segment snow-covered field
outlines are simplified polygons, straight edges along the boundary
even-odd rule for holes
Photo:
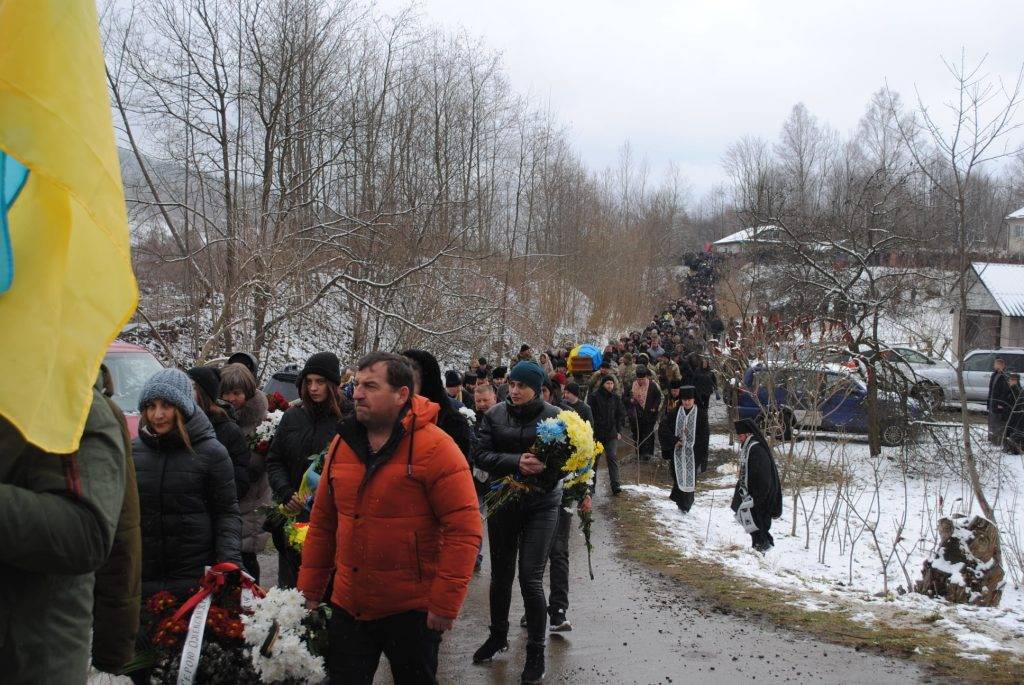
[[[1002,455],[988,475],[987,495],[994,500],[1003,548],[1003,564],[1007,579],[999,608],[979,608],[948,603],[908,591],[921,576],[922,561],[930,556],[937,541],[936,525],[939,517],[956,513],[977,513],[969,486],[959,477],[935,465],[911,470],[907,477],[899,466],[900,449],[887,449],[880,459],[871,459],[865,442],[819,438],[798,443],[795,454],[819,465],[846,472],[849,477],[842,486],[827,482],[802,488],[796,507],[796,535],[791,534],[794,510],[793,491],[786,489],[783,517],[772,524],[776,546],[765,557],[750,548],[750,538],[734,520],[729,505],[736,476],[736,465],[727,462],[709,482],[711,489],[698,492],[691,512],[683,515],[668,498],[668,489],[649,485],[625,486],[651,504],[663,539],[686,556],[723,564],[729,571],[767,586],[799,593],[801,606],[816,611],[839,611],[862,623],[912,624],[947,632],[957,639],[965,658],[987,659],[990,651],[1007,650],[1024,654],[1024,602],[1019,561],[1008,548],[1024,530],[1024,502],[1017,504],[1019,484],[1024,484],[1024,456]],[[927,436],[907,457],[912,459],[936,447]],[[712,448],[728,448],[728,435],[712,435]],[[996,454],[981,439],[978,446],[995,459]]]

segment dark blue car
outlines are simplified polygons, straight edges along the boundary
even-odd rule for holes
[[[747,368],[738,396],[737,407],[739,417],[756,419],[767,431],[788,439],[794,429],[864,434],[868,433],[867,386],[858,376],[844,368],[770,367],[759,364]],[[923,413],[917,401],[880,390],[878,394],[880,421],[879,433],[882,443],[889,446],[898,446],[908,441],[912,434],[912,423],[923,418]]]

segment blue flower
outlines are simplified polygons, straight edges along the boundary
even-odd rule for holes
[[[539,441],[546,444],[555,443],[563,443],[567,440],[566,426],[561,420],[554,418],[549,418],[539,423],[537,427],[537,437]]]

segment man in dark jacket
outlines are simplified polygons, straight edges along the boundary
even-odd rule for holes
[[[617,443],[621,436],[621,431],[625,424],[626,410],[617,388],[614,376],[606,375],[600,385],[589,397],[589,407],[592,413],[592,421],[595,439],[602,443],[609,474],[611,493],[617,496],[621,490],[617,455]],[[595,469],[595,477],[590,490],[595,492],[597,475]]]
[[[0,673],[5,684],[85,683],[89,661],[90,630],[93,624],[95,572],[108,560],[124,501],[126,457],[122,430],[111,408],[97,386],[93,391],[92,402],[77,453],[59,455],[48,453],[28,443],[14,426],[0,417]]]
[[[487,661],[508,648],[509,613],[517,557],[524,604],[526,609],[529,637],[526,662],[522,677],[524,683],[540,682],[544,673],[546,633],[546,601],[543,584],[543,576],[562,498],[562,488],[560,482],[549,492],[531,492],[489,514],[488,535],[491,560],[490,612],[491,616],[490,636],[472,657],[475,663]],[[482,419],[475,461],[478,467],[490,473],[492,481],[515,474],[534,476],[544,470],[544,465],[530,450],[536,438],[537,425],[543,420],[557,416],[559,409],[542,401],[541,394],[546,372],[533,361],[520,361],[509,374],[509,399],[493,407]]]
[[[562,397],[563,402],[566,407],[580,415],[584,420],[593,425],[593,414],[588,404],[581,399],[579,385],[574,381],[566,384]]]
[[[1008,401],[1009,395],[1009,385],[1005,370],[1005,360],[1001,357],[996,357],[994,361],[994,370],[990,377],[987,400],[989,435],[990,442],[994,444],[1002,444],[1011,406]]]
[[[751,535],[753,549],[765,553],[773,547],[774,541],[770,533],[771,521],[782,516],[782,495],[780,479],[770,445],[753,420],[743,419],[734,423],[741,449],[739,477],[731,504],[732,510],[737,513],[737,519]],[[741,510],[750,514],[745,516]]]
[[[126,460],[124,498],[111,552],[105,564],[97,570],[94,594],[92,654],[92,662],[96,669],[108,673],[118,673],[131,661],[134,655],[136,637],[140,626],[141,596],[141,544],[140,509],[134,462],[131,451],[131,438],[122,410],[110,399],[115,391],[112,377],[106,367],[101,367],[103,382],[103,394],[121,428]]]

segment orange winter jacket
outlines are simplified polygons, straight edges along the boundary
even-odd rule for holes
[[[452,439],[435,425],[439,406],[420,396],[415,396],[391,438],[376,456],[371,454],[364,429],[354,418],[344,421],[330,446],[314,502],[297,587],[309,598],[322,599],[334,573],[331,601],[359,620],[372,620],[411,610],[426,611],[455,620],[465,598],[481,540],[482,528],[474,485],[465,457]]]

